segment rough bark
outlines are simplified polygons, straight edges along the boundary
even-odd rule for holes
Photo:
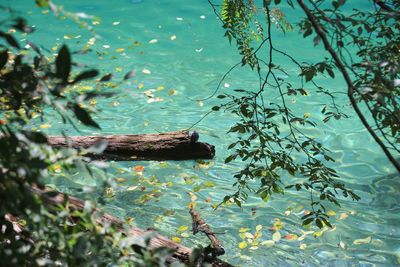
[[[200,159],[212,159],[215,154],[215,147],[207,143],[199,142],[191,142],[190,136],[188,131],[178,131],[156,134],[119,135],[91,136],[70,136],[66,138],[62,136],[52,136],[48,137],[48,143],[55,147],[64,147],[71,146],[75,148],[88,148],[100,142],[107,142],[107,146],[103,152],[98,154],[88,152],[88,156],[98,159],[123,161],[140,160],[177,160]]]
[[[174,250],[173,256],[169,259],[169,262],[178,261],[188,264],[189,262],[192,249],[176,243],[169,239],[156,233],[151,239],[149,249],[164,247],[170,248]],[[68,201],[70,207],[80,210],[84,210],[84,201],[72,196],[67,196],[62,193],[56,192],[50,196],[48,190],[42,189],[35,187],[30,187],[29,189],[40,196],[46,205],[50,206],[54,206]],[[101,213],[101,217],[97,220],[100,223],[108,222],[116,226],[119,231],[136,238],[143,239],[148,235],[155,231],[151,230],[145,230],[135,227],[129,227],[127,230],[124,226],[124,222],[117,218],[107,213]],[[231,267],[233,266],[216,258],[208,258],[207,261],[211,266],[218,267]],[[6,218],[13,223],[14,231],[18,234],[24,231],[23,226],[18,224],[18,219],[9,214]],[[95,212],[100,212],[100,210],[96,208]]]

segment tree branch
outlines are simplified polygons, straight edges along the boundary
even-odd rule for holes
[[[323,42],[325,48],[330,54],[334,60],[338,68],[342,74],[348,87],[347,92],[351,104],[364,126],[368,131],[375,141],[381,148],[387,157],[399,173],[400,171],[400,165],[393,156],[385,145],[380,139],[371,127],[362,113],[359,107],[358,108],[357,102],[354,97],[354,92],[358,90],[354,85],[344,65],[330,44],[325,33],[323,31],[316,18],[304,3],[302,0],[296,0],[305,13],[313,26],[314,29]]]

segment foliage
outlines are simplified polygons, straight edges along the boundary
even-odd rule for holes
[[[300,9],[306,16],[295,24],[305,38],[313,36],[314,46],[322,43],[330,56],[324,58],[319,62],[300,63],[294,57],[279,49],[279,44],[274,42],[273,29],[285,32],[294,28],[286,19],[280,8],[281,0],[265,0],[261,6],[250,0],[223,0],[219,11],[217,5],[209,1],[224,27],[229,41],[235,39],[239,52],[242,56],[241,64],[249,66],[258,76],[259,88],[237,89],[233,92],[219,95],[225,102],[218,106],[213,107],[214,112],[222,109],[238,116],[239,120],[228,132],[238,134],[238,140],[229,146],[233,153],[225,159],[226,164],[239,158],[247,166],[235,174],[237,192],[224,198],[224,202],[234,200],[240,207],[242,201],[246,200],[249,192],[254,192],[266,201],[275,193],[283,194],[285,189],[306,190],[310,195],[311,212],[302,218],[304,226],[313,222],[321,228],[325,225],[331,226],[325,205],[331,203],[340,206],[338,197],[347,197],[358,201],[358,196],[341,182],[336,171],[328,163],[334,161],[328,149],[322,145],[320,141],[307,134],[308,129],[318,127],[316,120],[311,118],[309,113],[291,109],[288,97],[293,95],[308,96],[307,89],[310,83],[318,94],[326,95],[328,101],[320,111],[324,115],[323,124],[333,118],[337,120],[348,117],[336,103],[334,92],[317,84],[316,78],[326,74],[331,78],[337,79],[337,72],[343,74],[348,86],[347,93],[354,109],[364,125],[380,146],[388,151],[387,156],[396,166],[396,162],[391,159],[399,150],[399,85],[399,1],[370,1],[370,8],[365,11],[355,10],[349,14],[341,10],[346,1],[307,1],[312,11],[300,0],[296,1],[286,0],[287,8]],[[276,57],[287,57],[293,65],[279,66]],[[288,70],[294,66],[298,68],[299,81],[295,82]],[[302,182],[292,182],[287,176],[294,178],[303,178]],[[366,108],[361,111],[359,103],[364,103]],[[254,28],[258,30],[256,35],[252,34]],[[225,78],[238,64],[228,71]],[[279,99],[274,102],[268,99]],[[376,133],[382,136],[375,138]],[[364,114],[369,111],[371,116]]]
[[[3,12],[10,16],[8,20],[3,20],[0,25],[0,176],[0,254],[2,266],[41,266],[45,265],[88,266],[124,265],[129,266],[163,266],[171,252],[165,249],[153,250],[147,249],[149,238],[144,245],[118,232],[114,224],[99,221],[100,212],[96,212],[92,203],[86,201],[84,210],[80,211],[72,207],[68,200],[55,207],[45,206],[45,198],[55,195],[50,191],[44,196],[38,196],[31,189],[35,187],[43,188],[42,178],[46,176],[55,164],[73,169],[77,164],[85,163],[84,151],[70,149],[56,149],[48,146],[46,134],[29,129],[29,122],[34,118],[44,118],[46,109],[52,108],[59,114],[63,123],[71,123],[76,127],[76,119],[86,126],[101,128],[91,117],[92,112],[85,107],[85,102],[95,97],[109,95],[95,91],[80,93],[67,89],[72,85],[95,78],[98,74],[98,70],[85,70],[73,76],[71,53],[66,45],[62,46],[54,60],[51,55],[47,55],[36,45],[28,41],[24,49],[17,39],[18,34],[26,34],[34,31],[23,18],[16,17],[12,10],[4,8]],[[10,34],[2,29],[12,27],[20,33]],[[38,5],[45,7],[52,3],[48,1],[36,1]],[[111,79],[109,74],[98,80],[99,83]]]

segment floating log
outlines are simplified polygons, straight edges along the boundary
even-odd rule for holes
[[[146,249],[153,249],[163,247],[171,248],[174,252],[172,256],[168,261],[170,263],[177,261],[179,261],[189,265],[192,249],[176,243],[169,239],[161,235],[155,233],[154,230],[145,230],[135,227],[125,228],[126,224],[121,220],[107,213],[100,213],[101,215],[97,221],[100,223],[110,223],[116,226],[119,231],[129,236],[144,240],[149,234],[153,234],[148,248]],[[85,205],[83,200],[71,196],[67,196],[63,193],[51,191],[44,189],[40,189],[36,187],[31,187],[28,189],[39,195],[46,205],[50,206],[54,206],[65,203],[66,200],[71,207],[81,211],[83,210]],[[213,257],[214,258],[205,258],[206,262],[210,264],[214,267],[233,267],[230,264]],[[23,232],[23,227],[18,224],[18,219],[8,214],[7,219],[14,224],[14,230],[17,234]],[[97,207],[94,212],[101,212]],[[53,194],[49,194],[50,191]]]
[[[156,134],[119,135],[91,136],[71,136],[67,137],[59,136],[52,136],[48,137],[48,143],[55,147],[64,147],[71,146],[75,148],[88,148],[96,144],[102,143],[107,145],[103,152],[96,154],[88,151],[88,156],[97,159],[122,161],[141,160],[177,160],[200,159],[212,159],[215,154],[215,147],[207,143],[199,142],[192,142],[188,131],[178,131]]]

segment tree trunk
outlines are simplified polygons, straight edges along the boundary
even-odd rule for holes
[[[93,158],[107,160],[127,161],[136,160],[177,160],[200,159],[212,159],[215,154],[215,147],[207,143],[199,142],[192,142],[188,131],[179,131],[156,134],[118,135],[92,136],[70,136],[66,138],[61,136],[52,136],[48,137],[48,143],[55,147],[64,147],[71,146],[75,148],[88,148],[99,143],[107,144],[107,147],[100,153],[96,153],[90,148],[87,155]]]

